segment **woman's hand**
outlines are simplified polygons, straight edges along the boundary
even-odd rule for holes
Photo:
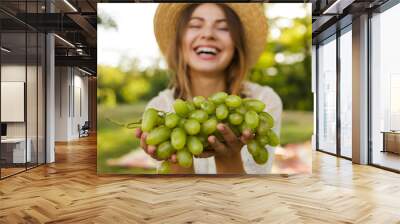
[[[157,160],[159,161],[163,161],[159,159],[158,159],[156,155],[156,146],[146,144],[146,138],[148,134],[149,133],[144,132],[139,128],[138,127],[135,131],[135,134],[137,138],[140,138],[140,145],[146,153],[152,157],[152,158]],[[171,162],[176,163],[177,161],[175,152],[174,154],[172,154],[169,160]]]
[[[203,158],[215,156],[215,159],[217,171],[219,173],[240,174],[245,173],[241,156],[241,150],[244,144],[248,144],[246,143],[253,138],[253,134],[250,130],[245,130],[239,138],[235,135],[233,131],[226,125],[221,123],[217,125],[217,129],[222,135],[224,139],[225,143],[221,142],[217,137],[212,135],[208,137],[208,141],[210,145],[214,150],[214,152],[206,151],[199,155],[198,157]]]
[[[246,143],[253,138],[253,134],[249,130],[245,130],[239,138],[236,136],[229,126],[222,123],[217,124],[217,130],[221,133],[224,139],[225,144],[220,141],[216,136],[212,135],[208,137],[208,141],[210,145],[213,149],[213,151],[205,151],[197,157],[201,158],[205,158],[213,156],[220,157],[227,157],[238,156],[244,144],[248,144]]]

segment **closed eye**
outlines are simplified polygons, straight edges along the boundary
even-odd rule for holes
[[[216,26],[218,30],[229,31],[229,27],[225,19],[221,19],[223,20],[218,20]]]
[[[202,27],[199,25],[189,25],[189,28],[193,28],[198,29]]]

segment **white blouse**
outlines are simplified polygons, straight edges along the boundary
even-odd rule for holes
[[[269,113],[275,119],[275,124],[273,129],[279,136],[281,125],[281,117],[283,108],[281,99],[273,89],[267,86],[262,86],[258,84],[249,82],[244,82],[244,94],[250,98],[254,98],[263,101],[266,105],[265,111]],[[267,163],[260,165],[255,162],[247,149],[246,144],[241,151],[241,155],[245,171],[248,174],[266,174],[271,172],[272,164],[274,160],[275,147],[266,146],[269,152],[269,157]],[[173,104],[175,100],[173,96],[173,89],[165,89],[159,93],[159,95],[150,100],[146,108],[153,108],[168,112],[173,112]],[[194,158],[193,162],[196,174],[216,174],[216,166],[214,157],[209,157],[207,158]],[[160,165],[161,161],[157,164]]]

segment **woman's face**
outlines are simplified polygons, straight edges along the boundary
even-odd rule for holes
[[[183,37],[183,49],[184,59],[191,69],[198,72],[210,73],[223,72],[231,62],[234,54],[234,44],[230,34],[229,28],[226,19],[226,17],[222,9],[215,4],[211,3],[205,3],[207,4],[202,4],[196,8],[192,14]]]

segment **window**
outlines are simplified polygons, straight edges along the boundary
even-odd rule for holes
[[[371,155],[373,164],[397,170],[400,170],[400,133],[395,131],[400,131],[400,105],[399,101],[400,91],[400,67],[399,58],[400,46],[399,44],[400,34],[395,27],[398,27],[398,21],[400,21],[400,3],[383,12],[375,15],[371,18],[372,40],[371,58],[372,62],[371,81],[371,97],[370,101],[371,107],[370,115],[371,123],[372,154]]]
[[[352,38],[351,25],[343,30],[340,39],[340,152],[341,156],[344,156],[350,158],[352,157]]]
[[[325,42],[319,45],[318,52],[318,112],[319,115],[318,120],[318,149],[324,151],[332,153],[336,153],[336,38],[335,34]]]
[[[45,163],[45,60],[46,56],[45,49],[45,34],[29,26],[7,14],[0,12],[0,16],[4,21],[0,25],[0,44],[1,48],[0,67],[0,84],[1,99],[9,99],[3,100],[0,106],[0,111],[3,116],[0,120],[3,129],[0,147],[0,178],[4,178],[11,175],[18,173]],[[36,1],[32,2],[18,2],[18,13],[38,13],[43,12],[40,6],[44,5],[44,1]],[[1,2],[0,7],[11,3]],[[19,109],[10,110],[11,106]],[[14,103],[10,98],[15,99]]]

